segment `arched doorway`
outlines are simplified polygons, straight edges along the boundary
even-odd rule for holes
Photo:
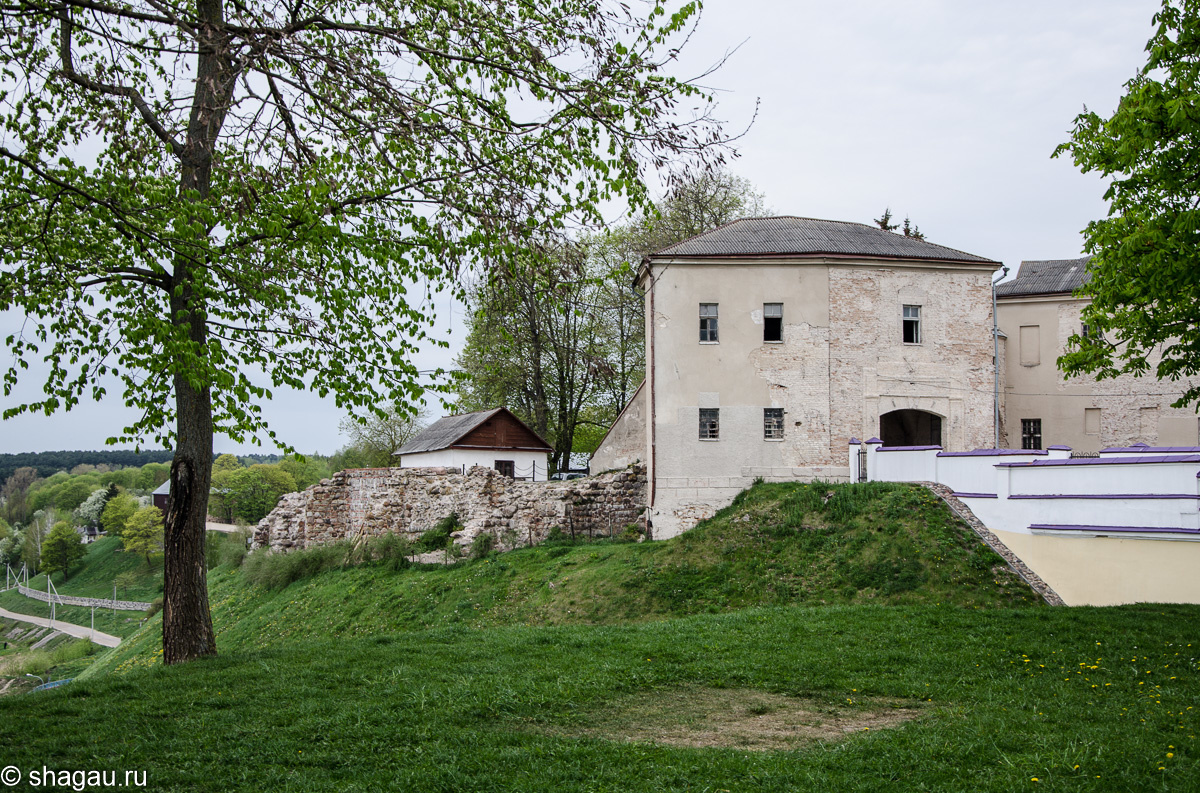
[[[883,414],[880,418],[880,436],[884,446],[908,446],[941,445],[941,416],[921,410],[909,409],[902,409]]]

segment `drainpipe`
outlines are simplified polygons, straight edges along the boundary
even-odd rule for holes
[[[999,331],[997,313],[996,286],[998,280],[1003,280],[1007,275],[1010,269],[1003,265],[1000,269],[1000,279],[993,279],[991,283],[992,293],[993,325],[994,359],[993,363],[994,369],[994,402],[993,406],[994,414],[994,449],[999,449],[1000,427],[999,380],[998,337]]]
[[[647,377],[648,381],[649,425],[649,436],[648,496],[648,508],[652,509],[655,503],[656,491],[656,402],[655,379],[656,360],[655,353],[655,281],[652,264],[647,264],[649,308],[649,348]]]

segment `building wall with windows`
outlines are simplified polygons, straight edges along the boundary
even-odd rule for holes
[[[836,255],[689,258],[659,254],[644,262],[639,281],[647,293],[648,438],[653,536],[672,537],[714,513],[757,478],[780,481],[850,478],[845,448],[848,437],[870,438],[884,432],[888,414],[918,417],[922,421],[890,423],[893,432],[929,431],[934,421],[941,444],[952,451],[992,445],[993,354],[991,326],[990,276],[999,265],[984,259],[965,262]]]
[[[997,322],[1007,337],[1004,426],[1008,447],[1026,448],[1031,439],[1030,429],[1040,429],[1040,448],[1065,444],[1077,452],[1089,452],[1141,442],[1154,446],[1194,446],[1200,443],[1200,425],[1195,410],[1170,406],[1183,390],[1181,384],[1161,381],[1151,376],[1136,378],[1128,375],[1098,382],[1088,375],[1066,378],[1057,368],[1057,358],[1065,351],[1070,335],[1083,333],[1080,313],[1088,300],[1073,297],[1071,292],[1084,282],[1087,259],[1023,262],[1016,279],[998,287]]]

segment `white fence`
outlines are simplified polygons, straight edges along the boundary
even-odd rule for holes
[[[869,481],[934,481],[945,485],[1034,570],[1069,602],[1102,604],[1135,601],[1200,602],[1200,528],[1200,447],[1151,447],[1144,444],[1103,450],[1098,456],[1072,457],[1069,447],[1051,447],[1045,451],[991,449],[948,453],[938,446],[886,447],[876,438],[864,443],[850,442],[850,467]]]

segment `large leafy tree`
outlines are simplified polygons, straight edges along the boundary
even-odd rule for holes
[[[671,189],[655,205],[626,222],[567,244],[529,246],[488,273],[469,293],[469,336],[457,363],[462,376],[458,384],[460,408],[468,411],[507,405],[554,446],[553,463],[557,470],[567,469],[571,452],[592,452],[644,377],[644,307],[641,294],[633,290],[634,270],[645,255],[740,218],[765,213],[764,200],[749,181],[720,168],[687,170],[675,176]]]
[[[643,170],[688,151],[704,160],[721,137],[698,90],[665,75],[659,55],[699,7],[648,3],[646,18],[611,0],[436,0],[225,3],[221,0],[25,0],[0,7],[0,113],[6,133],[0,148],[0,311],[16,307],[32,320],[28,332],[5,340],[16,362],[4,375],[7,396],[32,358],[48,367],[43,399],[6,408],[6,418],[30,410],[51,413],[103,395],[112,376],[141,416],[112,441],[154,441],[175,448],[165,532],[164,659],[169,664],[216,652],[204,575],[204,528],[214,433],[281,442],[265,424],[258,405],[278,387],[310,388],[361,414],[381,402],[412,404],[425,386],[409,355],[426,339],[430,295],[469,263],[493,259],[532,233],[550,234],[574,219],[597,220],[599,205],[624,195],[636,206],[644,201]]]
[[[85,555],[87,549],[81,542],[80,535],[71,524],[65,521],[58,521],[43,540],[41,552],[41,570],[48,575],[61,570],[64,578],[68,578],[71,566]]]
[[[1082,311],[1083,322],[1099,332],[1071,336],[1067,352],[1058,359],[1059,366],[1066,375],[1092,373],[1101,379],[1150,373],[1173,382],[1200,373],[1200,89],[1200,3],[1195,0],[1166,0],[1154,19],[1157,29],[1147,44],[1148,62],[1130,81],[1116,111],[1107,119],[1087,110],[1077,118],[1071,140],[1056,149],[1055,156],[1068,152],[1084,172],[1094,171],[1111,180],[1104,196],[1109,203],[1108,217],[1089,223],[1085,231],[1085,250],[1092,255],[1088,268],[1089,279],[1077,293],[1092,300]],[[1181,384],[1177,408],[1200,401],[1200,380]]]

